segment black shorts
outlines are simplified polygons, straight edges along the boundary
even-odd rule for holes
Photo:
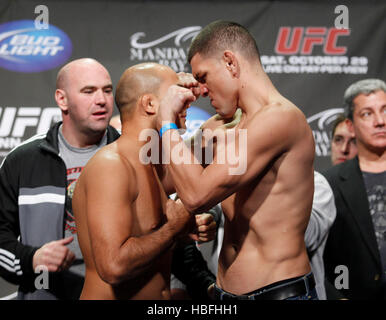
[[[237,295],[224,291],[215,284],[214,287],[214,296],[216,300],[286,300],[284,299],[293,300],[318,300],[315,287],[315,281],[312,272],[306,274],[306,275],[294,278],[282,280],[268,285],[251,292],[241,295]]]

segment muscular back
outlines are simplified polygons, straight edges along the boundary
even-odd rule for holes
[[[133,267],[132,275],[128,274],[119,278],[112,278],[109,274],[122,273],[115,270],[121,262],[119,248],[129,244],[129,240],[133,242],[127,254],[134,256],[130,263],[135,264],[135,257],[140,254],[141,247],[136,245],[134,241],[159,229],[165,223],[162,206],[166,198],[154,175],[154,171],[151,165],[144,165],[139,162],[137,147],[121,137],[116,142],[101,149],[85,168],[77,184],[73,204],[78,232],[78,238],[86,266],[86,277],[81,299],[162,299],[169,298],[170,254],[167,250],[153,263],[142,263],[140,273]]]

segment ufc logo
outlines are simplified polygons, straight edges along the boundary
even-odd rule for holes
[[[330,55],[342,55],[347,52],[347,48],[337,46],[338,36],[346,36],[350,35],[350,29],[343,29],[320,27],[293,27],[295,28],[287,27],[281,27],[279,30],[278,36],[276,41],[275,50],[277,54],[285,54],[283,55],[297,54],[308,55],[312,53],[314,46],[322,46],[325,54]]]
[[[0,107],[0,137],[6,137],[11,135],[13,137],[23,137],[25,133],[27,127],[36,127],[36,133],[38,134],[43,133],[47,131],[51,125],[53,121],[60,119],[61,113],[59,108],[51,108],[29,107],[22,107],[18,108],[14,107]]]

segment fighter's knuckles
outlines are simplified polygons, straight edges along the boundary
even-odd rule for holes
[[[167,210],[168,210],[172,209],[175,205],[175,201],[174,201],[170,199],[168,199],[165,204],[166,211]]]
[[[211,241],[215,239],[216,235],[216,233],[210,232],[208,232],[206,233],[201,234],[200,232],[199,236],[202,238],[203,238],[207,239],[204,241]]]
[[[168,217],[177,216],[181,214],[182,210],[181,210],[183,206],[179,205],[174,201],[169,199],[166,203],[166,214]]]
[[[192,97],[193,95],[191,91],[191,90],[186,89],[184,88],[180,88],[179,92],[178,93],[179,98],[182,100],[186,100]]]
[[[195,97],[199,97],[201,94],[201,89],[198,87],[193,87],[192,90],[192,92]]]
[[[197,226],[203,225],[207,225],[211,223],[213,220],[213,216],[211,214],[207,213],[202,213],[204,214],[200,214],[196,215],[196,222]]]
[[[184,72],[179,72],[178,74],[177,72],[178,80],[178,85],[183,85],[188,79],[188,74]]]
[[[178,84],[183,86],[190,87],[198,84],[197,80],[195,79],[191,73],[190,73],[181,72],[177,74],[178,76],[179,81]]]
[[[217,223],[214,221],[212,221],[208,226],[208,230],[215,231],[216,231]]]
[[[203,231],[207,232],[215,230],[216,226],[216,225],[215,221],[214,223],[203,224],[199,226],[198,225],[198,229],[199,231]]]
[[[214,238],[216,236],[217,232],[216,230],[209,230],[206,232],[207,236]]]
[[[198,235],[193,233],[189,233],[188,235],[190,239],[194,240],[195,241],[199,241],[199,236]]]
[[[180,87],[176,85],[171,85],[168,89],[166,94],[163,99],[164,100],[172,99],[178,94]]]
[[[213,221],[213,215],[209,213],[204,213],[196,215],[197,218],[204,221]]]
[[[199,236],[199,241],[204,242],[208,242],[209,240],[207,237]]]
[[[205,232],[206,232],[206,230],[207,226],[205,225],[199,225],[201,226],[196,226],[195,228],[196,232],[200,233]]]

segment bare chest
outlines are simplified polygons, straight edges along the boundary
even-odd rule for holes
[[[269,172],[262,176],[257,178],[250,183],[240,189],[222,202],[222,208],[227,219],[234,222],[238,219],[238,217],[245,219],[250,219],[253,215],[259,211],[265,201],[273,196],[274,192],[273,191],[275,183],[274,172]]]
[[[164,201],[166,201],[166,196],[162,187],[158,182],[151,167],[144,166],[143,168],[138,168],[137,173],[138,195],[133,204],[134,208],[134,215],[133,228],[132,232],[137,235],[144,235],[156,230],[162,226],[165,222],[165,218],[162,207]]]

